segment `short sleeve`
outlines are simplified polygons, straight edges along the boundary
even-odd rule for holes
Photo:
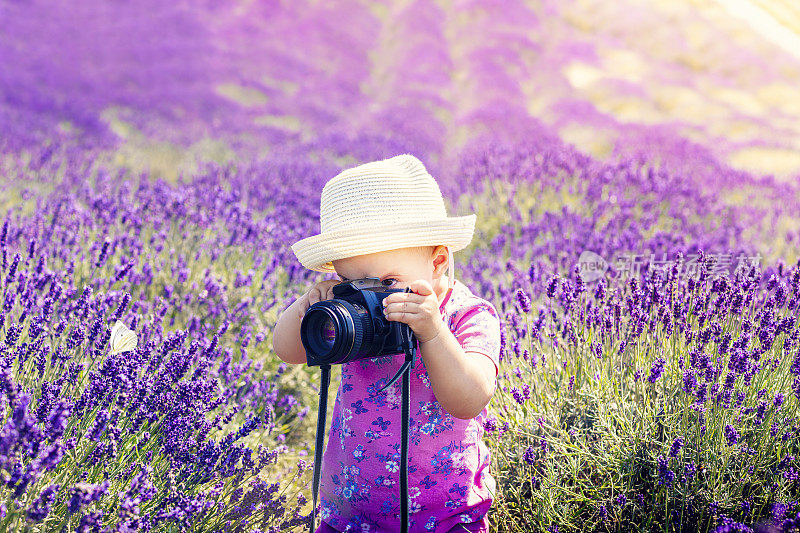
[[[501,343],[500,324],[495,308],[490,302],[482,301],[458,310],[453,318],[453,334],[465,352],[475,352],[483,354],[490,358],[495,363],[496,374],[499,370],[499,356]]]

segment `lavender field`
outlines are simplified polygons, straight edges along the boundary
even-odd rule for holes
[[[475,238],[456,258],[456,277],[502,312],[503,342],[498,387],[483,425],[499,490],[489,516],[494,531],[796,532],[800,530],[800,108],[800,56],[720,3],[691,0],[642,2],[475,0],[452,1],[68,2],[0,0],[0,505],[0,531],[274,532],[308,530],[319,373],[303,365],[286,366],[271,350],[271,334],[280,311],[325,275],[302,268],[288,245],[317,232],[321,186],[343,168],[404,153],[417,155],[439,182],[451,215],[478,214]],[[790,2],[752,2],[791,33],[800,31],[800,13]],[[112,350],[112,329],[119,320],[137,335],[135,350]]]

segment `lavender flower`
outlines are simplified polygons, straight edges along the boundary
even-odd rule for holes
[[[546,293],[549,298],[554,298],[556,290],[558,286],[560,279],[558,275],[554,275],[550,280],[548,284]]]
[[[784,401],[784,395],[781,393],[776,393],[773,402],[773,404],[776,409],[780,409]]]
[[[606,292],[606,286],[605,280],[602,278],[598,280],[594,295],[595,299],[599,301],[604,299]]]
[[[682,390],[689,394],[693,394],[695,388],[698,384],[697,380],[694,374],[691,370],[688,370],[683,373],[683,386]]]
[[[16,253],[8,270],[7,279],[13,279],[16,273],[21,257],[19,253]]]
[[[67,507],[68,514],[73,514],[78,512],[84,507],[90,505],[92,502],[97,501],[105,494],[110,485],[109,479],[97,484],[79,483],[75,484],[71,490],[71,495]]]
[[[521,405],[524,404],[525,400],[522,393],[521,392],[517,387],[512,387],[510,390],[514,399],[517,403]]]
[[[27,514],[30,519],[35,522],[40,522],[46,518],[50,511],[50,507],[61,485],[59,484],[51,484],[40,493],[39,497],[34,500],[31,505],[26,511]]]
[[[108,248],[110,243],[107,239],[103,244],[100,253],[96,262],[95,263],[95,267],[100,267],[104,265],[107,257]]]
[[[531,301],[529,297],[525,291],[521,288],[516,290],[516,296],[519,306],[523,313],[529,313],[531,310]]]
[[[684,440],[681,436],[674,439],[674,440],[672,445],[670,449],[669,456],[673,458],[677,457],[684,444]]]
[[[657,460],[658,467],[659,471],[659,478],[660,476],[659,484],[663,484],[667,486],[671,485],[674,479],[675,475],[673,471],[668,468],[668,460],[662,455],[660,455]]]
[[[733,426],[729,424],[726,424],[724,430],[726,440],[729,446],[731,446],[739,442],[740,436],[739,434]]]
[[[524,457],[523,457],[526,463],[530,465],[533,465],[535,461],[535,453],[533,448],[531,447],[527,447],[524,453]]]
[[[696,471],[696,464],[692,461],[685,464],[684,472],[684,476],[687,480],[691,480],[695,475]]]
[[[657,358],[652,365],[650,370],[650,374],[648,378],[648,382],[654,383],[661,377],[663,372],[664,366],[666,362],[663,358]]]
[[[67,349],[75,349],[83,343],[85,336],[85,330],[82,324],[77,324],[72,331],[69,336],[67,340]]]

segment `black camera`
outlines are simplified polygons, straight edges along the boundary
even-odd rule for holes
[[[301,340],[306,350],[307,364],[313,366],[339,364],[413,350],[414,342],[413,332],[407,324],[386,319],[383,313],[382,299],[394,292],[410,292],[409,289],[389,289],[382,285],[379,278],[363,278],[339,283],[333,287],[334,298],[318,302],[310,306],[302,319],[300,328]]]

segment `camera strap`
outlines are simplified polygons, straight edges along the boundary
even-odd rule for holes
[[[400,489],[401,533],[407,533],[408,529],[408,450],[410,407],[410,373],[416,365],[416,347],[412,336],[404,339],[405,361],[393,378],[379,390],[381,391],[396,381],[398,377],[402,375],[401,438],[400,463]],[[321,365],[321,378],[320,393],[314,459],[314,470],[312,487],[313,499],[313,505],[310,524],[310,532],[314,533],[316,525],[316,515],[317,499],[320,477],[320,469],[324,440],[327,410],[327,400],[330,377],[330,365],[325,364]]]
[[[323,364],[321,367],[321,380],[319,396],[319,404],[315,448],[313,481],[312,485],[313,503],[310,526],[310,532],[314,533],[316,522],[316,515],[317,499],[320,476],[320,467],[324,442],[327,408],[327,401],[330,378],[330,364]]]
[[[408,442],[410,407],[410,374],[415,365],[414,360],[415,352],[413,348],[411,352],[406,351],[406,360],[404,364],[405,368],[403,372],[402,403],[401,447],[400,466],[401,527],[400,532],[407,533],[408,529],[408,482],[407,478],[408,474]]]

